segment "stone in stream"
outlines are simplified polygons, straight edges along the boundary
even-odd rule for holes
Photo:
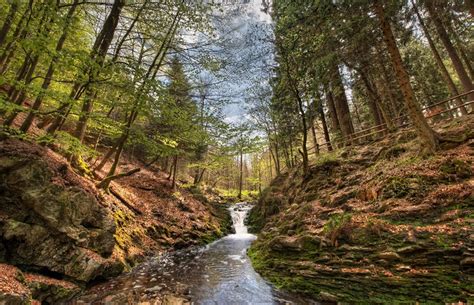
[[[149,292],[155,292],[160,291],[164,288],[163,287],[158,285],[159,286],[150,287],[152,288],[148,288],[144,291]]]

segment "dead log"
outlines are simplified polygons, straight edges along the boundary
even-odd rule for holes
[[[118,179],[125,177],[130,176],[140,171],[142,169],[138,168],[136,168],[128,172],[122,173],[104,178],[97,186],[99,188],[107,188],[112,181]]]
[[[109,189],[110,193],[116,197],[119,201],[136,214],[142,215],[143,214],[140,210],[136,208],[125,198],[118,192],[117,191],[114,187],[110,187]]]

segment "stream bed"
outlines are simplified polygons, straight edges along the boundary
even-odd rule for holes
[[[100,284],[87,290],[70,304],[174,304],[204,304],[235,305],[246,304],[250,305],[265,304],[319,304],[294,295],[279,291],[266,281],[254,270],[246,253],[248,248],[256,236],[248,233],[244,220],[251,206],[245,203],[239,203],[230,208],[235,230],[235,234],[224,237],[205,247],[186,249],[168,253],[156,258],[151,259],[134,268],[132,272],[124,274],[105,283]]]

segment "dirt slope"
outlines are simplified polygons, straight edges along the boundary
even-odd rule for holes
[[[322,300],[367,304],[376,302],[389,304],[418,301],[436,303],[474,299],[474,118],[471,116],[439,128],[443,135],[471,138],[455,148],[446,148],[434,156],[424,157],[418,156],[417,138],[410,132],[399,132],[380,142],[365,146],[358,146],[321,158],[305,178],[297,171],[284,174],[277,178],[265,192],[250,217],[250,224],[261,233],[249,252],[257,271],[281,287],[301,292]]]
[[[52,303],[69,298],[87,283],[116,275],[129,269],[147,255],[158,255],[162,252],[197,244],[207,243],[221,236],[230,230],[231,222],[224,205],[209,201],[196,190],[179,187],[172,190],[169,182],[163,174],[156,171],[143,169],[137,174],[112,183],[113,192],[109,194],[97,189],[94,182],[79,175],[70,167],[64,158],[51,150],[29,142],[10,139],[4,139],[0,144],[0,260],[2,268],[10,271],[3,274],[4,279],[0,278],[0,303],[11,304],[22,304],[34,299],[48,303]],[[12,293],[7,282],[21,287],[22,291]],[[124,162],[120,170],[141,165],[137,163]]]

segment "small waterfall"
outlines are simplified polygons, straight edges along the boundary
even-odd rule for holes
[[[234,206],[230,208],[230,211],[236,236],[237,235],[249,235],[247,226],[244,224],[246,216],[252,207],[251,205],[245,202],[242,203],[238,203]]]

